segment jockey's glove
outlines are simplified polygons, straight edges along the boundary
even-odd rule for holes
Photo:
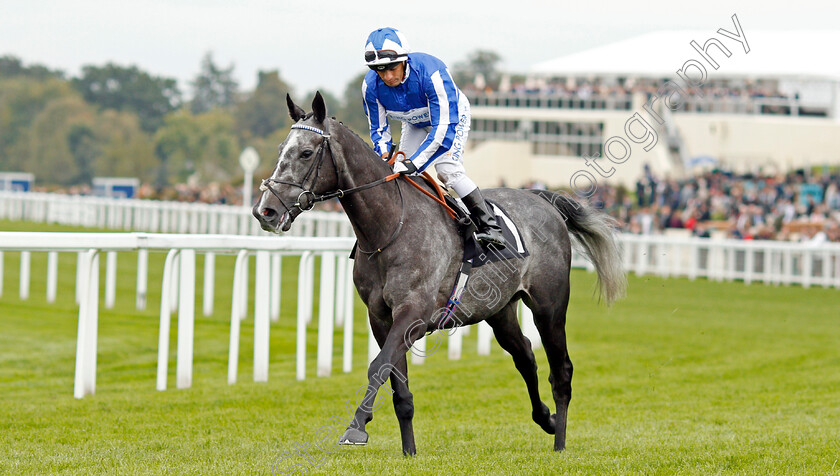
[[[393,171],[402,175],[414,175],[417,173],[417,169],[413,162],[409,160],[405,160],[394,164]]]

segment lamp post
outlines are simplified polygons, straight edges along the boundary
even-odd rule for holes
[[[243,150],[239,158],[239,162],[244,172],[243,195],[243,206],[250,208],[252,204],[252,190],[253,172],[257,169],[259,162],[259,158],[258,154],[254,148],[249,146]]]

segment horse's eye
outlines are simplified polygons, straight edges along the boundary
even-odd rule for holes
[[[313,155],[313,151],[311,150],[305,150],[301,153],[301,157],[305,159],[310,157]]]

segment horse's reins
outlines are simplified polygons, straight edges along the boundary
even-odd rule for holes
[[[275,196],[286,211],[290,215],[293,208],[297,208],[301,213],[312,209],[316,203],[346,196],[358,192],[372,188],[398,178],[402,174],[394,173],[370,183],[344,190],[340,189],[326,194],[316,194],[310,190],[317,181],[322,165],[325,154],[325,149],[329,151],[331,158],[330,136],[326,121],[324,130],[302,124],[293,124],[290,129],[301,129],[317,133],[323,137],[318,149],[316,158],[300,183],[297,183],[270,178],[263,180],[260,187],[260,191],[269,191]],[[433,195],[408,177],[403,176],[410,184],[443,206],[452,219],[458,220],[457,215],[445,202],[443,192],[425,170],[422,176],[433,185],[438,193],[439,197]],[[398,226],[389,238],[386,244],[373,251],[367,251],[358,246],[358,249],[361,253],[373,256],[381,252],[395,241],[404,224],[405,212],[404,200],[399,182],[395,182],[400,196],[401,206],[401,216]],[[274,189],[271,184],[280,184],[293,186],[302,190],[298,197],[296,202],[289,207]],[[397,155],[401,154],[405,157],[404,152],[400,151],[390,157],[389,165],[393,165]],[[305,184],[314,171],[314,176],[309,186]],[[337,171],[334,159],[333,164]]]
[[[425,171],[420,174],[435,190],[439,194],[436,196],[431,193],[407,176],[403,176],[410,184],[435,201],[442,206],[453,219],[458,220],[457,213],[445,202],[444,193],[436,181],[430,176],[428,172]],[[398,151],[389,159],[388,164],[393,165],[396,159],[396,156],[401,155],[405,158],[406,156],[403,151]]]

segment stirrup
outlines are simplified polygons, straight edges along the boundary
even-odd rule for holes
[[[477,231],[475,234],[477,240],[482,244],[489,247],[491,245],[499,249],[502,249],[506,247],[506,241],[500,230],[490,228],[483,231]]]

